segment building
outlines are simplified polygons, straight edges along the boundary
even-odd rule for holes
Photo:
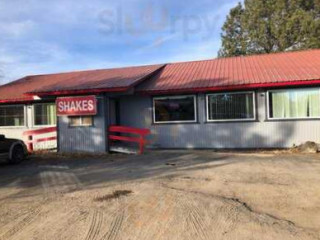
[[[0,133],[10,137],[23,138],[22,133],[27,130],[57,125],[58,149],[63,152],[87,151],[92,152],[104,152],[108,150],[107,131],[109,125],[119,125],[151,129],[151,147],[159,148],[286,148],[307,141],[320,142],[320,49],[312,50],[253,56],[224,58],[202,61],[135,67],[28,76],[13,82],[0,86]],[[84,112],[74,111],[77,106],[68,105],[70,99],[76,101],[78,96],[85,96]],[[56,106],[56,101],[62,101],[60,110]],[[92,102],[97,103],[97,108],[90,108]]]

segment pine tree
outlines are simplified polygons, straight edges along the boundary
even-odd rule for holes
[[[320,0],[245,0],[244,6],[238,4],[235,8],[231,9],[226,21],[222,28],[222,47],[219,52],[219,56],[233,56],[277,52],[303,49],[320,48]]]
[[[221,36],[222,38],[222,46],[223,46],[219,53],[220,56],[235,56],[244,55],[246,50],[246,45],[244,37],[242,26],[243,8],[240,2],[235,8],[231,9],[229,16],[228,16],[226,21],[222,28],[223,32]]]

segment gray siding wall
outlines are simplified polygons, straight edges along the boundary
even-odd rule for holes
[[[120,101],[120,116],[121,125],[144,128],[148,128],[152,130],[152,136],[150,136],[152,143],[152,147],[167,148],[285,148],[300,144],[306,141],[311,141],[320,142],[320,120],[305,120],[283,121],[268,121],[266,116],[267,112],[266,107],[266,91],[256,92],[257,122],[236,122],[206,123],[206,106],[205,94],[201,94],[197,95],[198,113],[198,123],[192,124],[152,124],[152,98],[148,96],[138,96],[122,97]]]
[[[93,118],[94,123],[92,127],[69,127],[69,121],[68,116],[58,117],[58,126],[59,132],[58,136],[59,140],[59,152],[104,152],[107,150],[106,141],[106,117],[108,116],[107,111],[107,99],[103,96],[97,96],[98,104],[98,114]]]

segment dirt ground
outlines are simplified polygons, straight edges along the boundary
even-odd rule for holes
[[[82,240],[125,239],[137,240],[176,239],[243,239],[247,240],[256,239],[284,240],[289,239],[320,239],[320,155],[257,153],[216,153],[212,151],[154,151],[142,156],[111,155],[95,157],[87,156],[67,157],[50,155],[33,157],[19,166],[0,164],[0,239],[67,240],[78,239]]]

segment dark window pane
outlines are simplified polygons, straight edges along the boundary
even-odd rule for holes
[[[194,96],[186,96],[184,97],[177,97],[158,99],[154,99],[155,122],[164,122],[185,121],[196,121],[195,112]]]
[[[51,103],[47,103],[43,104],[36,104],[34,107],[35,125],[56,125],[56,108],[55,104]]]
[[[0,126],[24,126],[24,106],[0,106]]]
[[[253,93],[228,93],[226,94],[216,94],[208,96],[208,104],[209,120],[229,120],[254,119],[254,106]]]

